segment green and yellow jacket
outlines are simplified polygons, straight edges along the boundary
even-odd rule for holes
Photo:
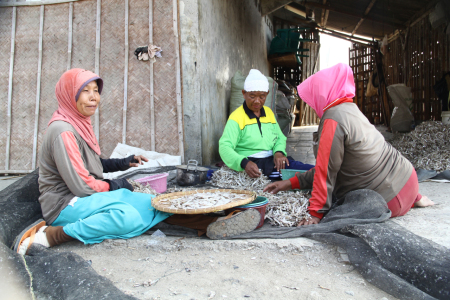
[[[230,116],[225,127],[223,134],[219,141],[219,152],[222,159],[227,166],[236,171],[241,171],[245,170],[241,166],[241,162],[249,156],[262,151],[272,150],[274,153],[280,151],[286,156],[285,147],[286,149],[286,138],[282,132],[277,122],[273,111],[268,107],[264,106],[261,110],[261,116],[258,118],[247,106],[244,101],[244,104],[235,110]]]

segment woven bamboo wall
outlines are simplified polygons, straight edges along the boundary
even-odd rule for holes
[[[446,25],[433,29],[427,17],[425,17],[410,28],[406,39],[405,50],[402,47],[402,38],[397,38],[389,44],[389,50],[383,60],[387,85],[399,83],[404,83],[412,88],[414,109],[414,116],[416,120],[441,120],[441,104],[433,90],[433,86],[446,72],[450,71],[450,37],[445,32]]]
[[[181,114],[176,103],[181,103],[181,94],[177,92],[177,74],[179,70],[177,52],[178,42],[176,21],[177,0],[85,0],[51,5],[5,7],[0,4],[0,102],[0,126],[6,130],[0,130],[0,173],[10,173],[32,170],[38,156],[39,147],[48,122],[57,107],[54,89],[59,77],[69,68],[82,68],[98,72],[105,82],[99,109],[98,132],[103,157],[108,157],[116,145],[124,139],[127,144],[149,150],[183,156],[181,145],[183,132],[178,131]],[[140,46],[147,45],[153,36],[153,44],[162,47],[162,58],[158,58],[151,69],[150,62],[137,61],[133,51]],[[10,149],[7,151],[8,89],[12,84],[11,110]],[[12,37],[14,53],[12,83],[9,79]],[[154,103],[151,103],[152,81],[153,87]],[[100,41],[100,48],[96,51],[96,41]],[[150,141],[153,132],[155,144]],[[15,32],[13,32],[13,21],[15,17]],[[95,29],[100,21],[100,31]],[[128,27],[124,23],[128,15]],[[42,53],[38,51],[42,42]],[[36,108],[40,114],[35,117]],[[150,110],[154,104],[154,113]],[[124,125],[127,129],[123,135]],[[97,20],[98,12],[101,20]]]

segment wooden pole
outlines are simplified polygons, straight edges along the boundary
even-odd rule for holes
[[[178,0],[173,0],[173,28],[175,41],[176,59],[176,90],[177,108],[178,130],[179,149],[179,153],[181,157],[181,161],[184,162],[184,155],[183,122],[183,113],[182,106],[181,89],[180,52],[179,46],[178,23]]]
[[[154,85],[153,87],[154,80],[153,76],[154,77],[153,63],[150,59],[150,119],[151,141],[151,149],[152,151],[156,151],[155,131],[155,121],[154,100]],[[153,0],[149,0],[149,43],[148,47],[149,47],[154,44],[153,43]]]
[[[127,95],[128,73],[128,62],[129,58],[128,56],[129,50],[128,31],[129,5],[128,0],[125,0],[125,58],[124,79],[124,96],[123,117],[123,121],[122,142],[124,144],[126,144],[126,135],[127,115]]]
[[[100,76],[99,68],[100,52],[100,41],[101,35],[100,37],[101,19],[101,0],[97,0],[97,6],[96,27],[96,36],[95,57],[95,73]],[[98,106],[95,112],[95,123],[94,132],[97,138],[98,143],[100,143],[99,134],[100,121],[99,118],[99,108]]]
[[[69,70],[71,69],[72,51],[72,43],[73,21],[73,2],[70,2],[69,5],[69,16],[68,35],[68,53],[67,66],[67,70]]]
[[[10,147],[11,131],[11,111],[12,97],[13,75],[14,64],[15,44],[16,18],[17,12],[17,8],[14,6],[13,8],[11,36],[11,45],[10,62],[9,79],[8,94],[7,117],[7,134],[6,149],[5,170],[9,170]]]
[[[32,166],[33,171],[36,167],[37,140],[38,132],[39,111],[40,103],[40,96],[42,65],[42,48],[43,38],[44,16],[44,10],[45,6],[41,4],[40,11],[40,23],[39,42],[38,59],[37,82],[36,94],[35,115],[35,119],[33,139],[33,145]]]

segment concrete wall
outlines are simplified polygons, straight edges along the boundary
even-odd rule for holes
[[[185,159],[197,159],[203,164],[210,164],[220,159],[218,152],[218,141],[221,136],[229,114],[228,110],[230,97],[231,79],[235,72],[239,70],[244,74],[248,73],[251,68],[256,68],[265,74],[269,75],[269,65],[267,59],[267,50],[266,46],[268,21],[261,17],[258,0],[223,0],[219,1],[203,0],[179,0],[180,16],[182,61],[183,101],[185,144]]]

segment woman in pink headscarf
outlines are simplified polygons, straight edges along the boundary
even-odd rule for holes
[[[418,193],[418,179],[412,164],[387,142],[381,134],[367,119],[353,102],[355,91],[353,74],[351,69],[348,65],[340,63],[330,68],[322,70],[311,76],[298,86],[298,93],[301,99],[314,109],[320,119],[318,130],[314,137],[314,153],[316,157],[316,167],[305,173],[299,173],[291,179],[269,184],[263,191],[274,193],[279,191],[299,188],[304,189],[312,189],[309,208],[310,218],[301,221],[298,225],[318,224],[331,207],[333,195],[339,199],[345,196],[348,192],[360,189],[369,189],[378,192],[385,200],[392,213],[391,217],[401,216],[407,213],[413,205],[420,206],[434,205],[432,201]]]
[[[218,238],[241,234],[253,230],[258,225],[260,217],[256,210],[250,210],[224,218],[217,222],[218,218],[204,215],[175,215],[155,210],[151,204],[152,195],[140,193],[132,193],[134,187],[124,178],[111,180],[103,179],[103,173],[122,171],[138,165],[142,160],[148,161],[145,157],[132,155],[123,159],[102,159],[99,145],[93,130],[90,117],[94,115],[98,107],[103,86],[103,80],[97,75],[84,69],[72,69],[62,75],[56,86],[55,92],[58,102],[58,109],[53,115],[44,136],[39,153],[39,183],[40,195],[39,200],[44,218],[28,226],[17,238],[13,249],[24,255],[33,243],[47,247],[51,247],[75,239],[87,244],[99,243],[105,239],[126,239],[140,235],[161,221],[198,230],[200,235],[205,232],[211,238]]]

